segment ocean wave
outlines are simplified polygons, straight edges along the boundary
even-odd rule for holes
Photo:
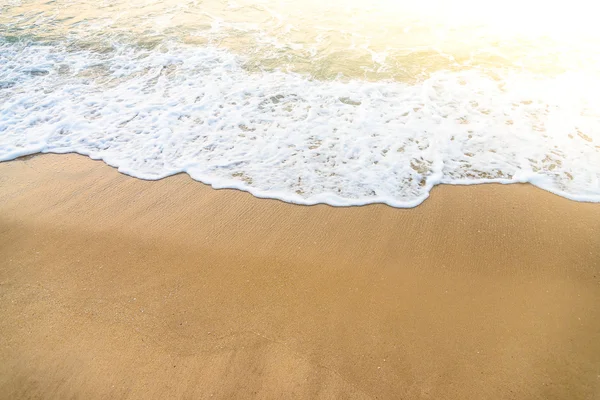
[[[301,204],[325,203],[338,206],[384,203],[397,207],[412,207],[421,203],[435,184],[459,184],[528,182],[564,197],[582,201],[600,201],[600,119],[597,95],[600,85],[597,77],[566,73],[549,77],[524,72],[468,70],[435,72],[421,82],[318,80],[305,75],[279,71],[248,71],[243,57],[223,49],[166,42],[152,49],[114,43],[108,52],[69,48],[59,43],[43,45],[12,41],[0,45],[0,161],[38,152],[66,153],[74,152],[100,159],[124,173],[143,179],[158,179],[181,172],[217,188],[237,188],[259,196]]]

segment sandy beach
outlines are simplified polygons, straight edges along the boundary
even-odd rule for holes
[[[577,203],[527,185],[437,186],[425,203],[415,209],[396,209],[382,205],[338,209],[323,205],[308,207],[261,199],[235,190],[214,190],[181,174],[158,181],[143,181],[122,174],[102,162],[75,155],[39,155],[0,164],[0,398],[151,399],[177,398],[506,399],[596,399],[600,397],[600,204]]]

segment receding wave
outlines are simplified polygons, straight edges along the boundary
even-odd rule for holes
[[[74,152],[100,159],[129,175],[145,179],[158,179],[180,172],[218,188],[238,188],[257,195],[302,204],[356,205],[381,202],[398,207],[413,207],[422,202],[436,183],[458,184],[528,182],[559,195],[582,201],[600,201],[600,113],[597,98],[600,88],[598,77],[566,72],[549,76],[507,70],[490,73],[480,70],[438,71],[419,82],[348,80],[319,80],[309,76],[283,71],[252,71],[243,57],[225,49],[166,41],[152,48],[113,43],[109,50],[100,52],[54,44],[5,40],[0,47],[0,160],[38,152]]]

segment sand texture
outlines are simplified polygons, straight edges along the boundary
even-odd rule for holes
[[[0,164],[0,399],[42,398],[67,399],[265,398],[270,399],[600,399],[600,204],[576,203],[527,185],[446,186],[433,189],[431,197],[418,208],[405,210],[379,205],[354,208],[307,207],[266,200],[233,190],[214,190],[181,174],[154,183],[125,176],[101,162],[75,155],[40,155]]]

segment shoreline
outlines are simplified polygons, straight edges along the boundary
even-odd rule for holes
[[[550,398],[591,399],[600,394],[597,366],[600,352],[600,204],[571,201],[527,184],[458,186],[437,185],[423,204],[406,210],[381,204],[350,207],[302,206],[271,199],[259,199],[247,192],[226,189],[214,190],[182,173],[153,182],[124,175],[106,164],[80,155],[43,154],[0,163],[0,277],[2,298],[0,352],[0,398],[48,397],[111,398],[169,397],[218,398],[246,397],[459,399],[464,398]]]
[[[431,195],[431,191],[440,186],[467,186],[495,184],[506,185],[528,185],[568,200],[581,203],[600,203],[600,199],[590,195],[575,195],[563,191],[546,188],[535,184],[531,180],[539,180],[540,177],[531,177],[527,181],[522,177],[518,180],[499,178],[495,179],[457,180],[451,183],[441,182],[434,183],[424,197],[404,202],[393,199],[377,198],[378,200],[354,203],[357,199],[338,197],[330,192],[319,194],[308,199],[304,198],[289,200],[283,199],[288,195],[283,192],[274,192],[261,190],[237,181],[230,181],[235,183],[225,184],[217,178],[201,179],[194,178],[186,169],[156,178],[141,177],[121,171],[121,167],[110,164],[102,158],[93,158],[88,154],[74,152],[58,153],[42,151],[6,159],[0,159],[0,163],[20,160],[24,161],[41,155],[65,155],[86,157],[93,161],[98,161],[122,174],[132,178],[150,182],[158,181],[179,175],[185,175],[192,180],[213,190],[233,190],[248,193],[258,199],[279,201],[288,204],[303,206],[316,206],[323,205],[337,208],[342,207],[361,207],[373,205],[383,205],[398,209],[411,209],[421,206]],[[405,205],[409,203],[413,205]]]

